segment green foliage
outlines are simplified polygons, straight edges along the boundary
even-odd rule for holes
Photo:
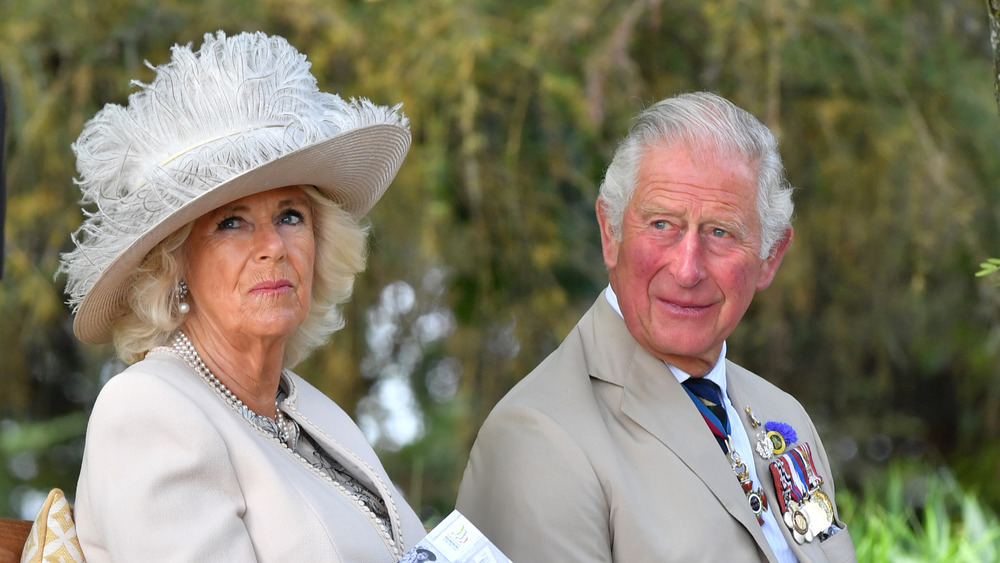
[[[975,277],[981,277],[993,274],[1000,270],[1000,259],[996,258],[988,258],[987,261],[980,264],[980,270],[975,273]]]
[[[198,42],[203,32],[259,29],[282,34],[309,56],[321,87],[384,104],[402,102],[413,128],[414,146],[389,192],[372,213],[372,254],[347,310],[348,326],[297,369],[347,409],[377,421],[386,413],[365,407],[392,377],[409,388],[424,431],[410,445],[380,444],[393,477],[428,518],[450,511],[469,447],[482,420],[500,397],[554,348],[607,282],[594,215],[594,199],[607,160],[637,110],[660,98],[691,88],[714,90],[754,112],[780,135],[789,178],[798,187],[794,242],[773,285],[759,295],[729,344],[730,356],[803,400],[827,442],[843,489],[858,491],[895,458],[923,458],[954,466],[963,483],[981,488],[983,505],[1000,506],[1000,465],[976,463],[1000,436],[1000,296],[991,284],[977,284],[968,273],[1000,236],[1000,131],[994,99],[986,15],[975,3],[953,0],[792,2],[726,0],[380,1],[337,0],[0,0],[0,65],[8,97],[8,216],[5,278],[0,283],[0,421],[68,420],[77,432],[35,449],[36,471],[3,458],[8,487],[72,488],[83,419],[103,381],[118,370],[107,347],[82,347],[72,336],[60,280],[52,281],[57,262],[80,218],[70,145],[86,120],[105,103],[124,103],[131,79],[150,80],[144,61],[164,63],[174,42]],[[370,369],[372,317],[385,288],[399,281],[415,289],[413,310],[398,318],[388,366],[409,366],[403,371]],[[447,309],[454,323],[445,337],[427,342],[417,338],[421,317]],[[460,375],[454,395],[434,394],[445,365]],[[13,493],[0,514],[18,511]],[[431,290],[424,284],[431,273],[441,277]]]
[[[964,490],[946,469],[933,470],[923,465],[893,464],[885,475],[867,484],[862,494],[838,494],[837,498],[842,517],[847,521],[859,561],[924,562],[940,561],[974,563],[1000,560],[1000,516],[976,495]]]

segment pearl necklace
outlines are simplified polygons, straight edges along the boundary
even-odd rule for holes
[[[282,443],[287,444],[294,449],[299,436],[299,429],[294,420],[287,419],[280,410],[277,396],[275,400],[275,417],[273,418],[258,414],[249,408],[210,371],[189,339],[183,331],[179,331],[173,342],[173,347],[181,356],[198,374],[202,376],[223,400],[235,411],[254,427]]]
[[[299,426],[294,420],[286,418],[278,407],[279,403],[277,396],[275,401],[276,415],[274,419],[256,413],[247,406],[210,371],[187,336],[179,330],[172,344],[173,348],[215,391],[232,409],[241,415],[251,426],[268,435],[289,451],[303,464],[350,498],[357,507],[377,529],[397,561],[402,555],[402,536],[397,540],[393,537],[390,520],[390,511],[386,504],[392,502],[391,496],[384,500],[381,508],[382,516],[374,510],[365,501],[366,496],[358,489],[367,488],[342,468],[340,473],[332,469],[332,460],[318,463],[310,462],[297,451],[300,432]],[[315,448],[318,455],[325,456],[320,448]],[[380,479],[373,474],[374,478],[381,483]],[[395,513],[394,504],[390,510]]]

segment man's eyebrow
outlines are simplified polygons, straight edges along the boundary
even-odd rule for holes
[[[671,210],[659,205],[648,203],[643,203],[638,208],[639,215],[644,218],[655,215],[665,215],[673,217],[679,217],[684,214]]]

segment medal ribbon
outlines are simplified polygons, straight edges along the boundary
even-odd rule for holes
[[[823,482],[822,477],[818,475],[811,454],[811,450],[807,443],[796,447],[789,452],[795,466],[796,472],[806,484],[807,490],[810,493],[819,487]]]
[[[787,454],[780,457],[770,464],[770,469],[776,488],[780,493],[778,498],[780,511],[783,515],[787,510],[787,503],[791,501],[799,502],[802,497],[802,492],[800,488],[796,486],[791,475],[795,471],[792,471],[786,457]]]
[[[808,443],[797,446],[774,460],[770,465],[770,469],[776,488],[780,492],[779,499],[779,505],[783,514],[787,510],[786,505],[790,500],[799,503],[808,498],[824,481],[816,470]]]
[[[798,496],[800,499],[805,497],[808,493],[807,479],[805,477],[802,466],[798,462],[790,451],[784,462],[786,467],[790,467],[790,475],[793,481],[793,486],[796,491],[798,491]]]

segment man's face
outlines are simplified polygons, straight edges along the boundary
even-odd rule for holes
[[[599,201],[597,207],[605,262],[627,326],[634,338],[655,356],[693,375],[705,375],[717,361],[723,342],[736,327],[756,292],[769,286],[792,237],[790,228],[769,258],[760,260],[761,228],[755,202],[756,190],[754,171],[748,163],[709,151],[701,151],[694,161],[685,146],[649,148],[640,162],[635,193],[625,210],[620,241],[615,238]]]

